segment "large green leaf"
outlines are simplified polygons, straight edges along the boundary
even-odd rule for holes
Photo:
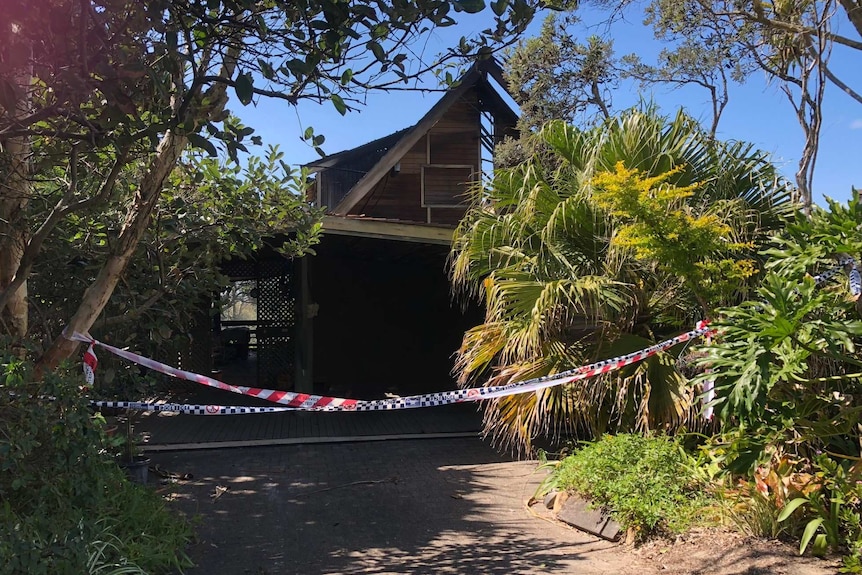
[[[251,73],[239,73],[234,82],[234,89],[237,97],[243,105],[248,105],[252,100],[254,92],[253,91],[253,79]]]

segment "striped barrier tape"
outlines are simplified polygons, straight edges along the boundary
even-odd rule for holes
[[[292,408],[271,406],[273,407],[202,405],[179,404],[171,403],[158,404],[141,402],[119,401],[90,401],[91,407],[123,409],[130,409],[139,411],[184,413],[188,415],[233,415],[242,414],[275,413],[289,411],[296,411]]]
[[[220,415],[277,412],[291,410],[320,411],[371,411],[419,408],[490,399],[531,392],[608,373],[641,361],[660,352],[714,331],[707,327],[708,322],[700,321],[695,329],[636,352],[550,375],[500,386],[490,386],[379,400],[359,400],[231,385],[206,376],[178,369],[134,353],[114,347],[77,332],[70,339],[90,344],[84,356],[84,371],[88,384],[92,384],[97,361],[93,347],[97,345],[118,356],[163,374],[231,392],[267,400],[287,407],[206,406],[181,404],[156,404],[137,402],[90,402],[96,406],[158,411],[170,411],[199,415]],[[855,259],[845,254],[841,254],[836,265],[813,278],[816,285],[822,286],[843,269],[848,267],[849,290],[855,301],[862,295],[862,275]],[[706,382],[702,391],[707,398],[715,397],[711,382]],[[712,412],[707,400],[706,418],[710,419]]]
[[[851,256],[840,253],[837,264],[818,275],[813,277],[814,282],[818,287],[822,287],[829,280],[836,275],[843,269],[849,268],[847,272],[848,276],[849,290],[853,300],[857,300],[862,294],[862,276],[857,261]]]
[[[224,415],[270,413],[276,413],[296,410],[290,407],[260,406],[236,406],[202,405],[167,403],[152,403],[132,401],[119,401],[91,400],[88,404],[92,407],[157,412],[173,412],[194,415]],[[20,395],[10,391],[9,396],[14,397],[37,398],[43,400],[56,401],[56,397],[42,395],[36,396]]]
[[[85,352],[83,358],[83,367],[85,383],[88,387],[93,387],[95,380],[95,372],[98,362],[97,358],[94,351],[94,345],[91,343]]]
[[[855,259],[851,265],[851,269],[848,275],[849,279],[849,286],[851,295],[855,301],[862,295],[862,276],[856,262]]]
[[[848,264],[855,263],[855,260],[851,257],[842,253],[838,258],[837,264],[812,278],[817,286],[821,286],[824,284],[837,274]]]
[[[114,347],[78,333],[73,334],[72,339],[98,346],[122,358],[164,374],[232,392],[263,399],[286,406],[293,409],[311,411],[374,411],[419,408],[496,398],[535,391],[608,373],[638,362],[677,345],[697,338],[711,330],[703,320],[695,329],[633,353],[601,361],[555,374],[504,385],[464,389],[380,400],[359,400],[231,385],[206,376],[178,369],[134,353]],[[152,406],[164,404],[140,404]]]

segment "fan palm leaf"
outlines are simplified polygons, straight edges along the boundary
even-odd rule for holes
[[[559,372],[589,362],[631,352],[683,330],[703,313],[685,282],[663,270],[657,263],[635,259],[631,251],[613,242],[619,225],[592,201],[590,183],[597,172],[613,171],[619,162],[651,178],[669,173],[667,183],[679,186],[697,185],[684,207],[696,216],[713,215],[732,228],[732,242],[755,245],[791,212],[790,185],[779,176],[766,155],[747,144],[714,142],[692,119],[681,112],[670,120],[650,109],[629,111],[587,131],[555,121],[545,126],[539,134],[548,153],[513,168],[497,171],[489,187],[475,190],[472,205],[456,230],[450,260],[454,290],[485,302],[486,320],[466,333],[454,368],[462,385],[496,385]],[[525,394],[495,399],[485,404],[485,433],[497,442],[517,450],[530,450],[536,437],[559,438],[573,434],[592,435],[624,429],[671,428],[689,423],[696,410],[696,395],[676,366],[677,357],[666,352],[613,374]]]

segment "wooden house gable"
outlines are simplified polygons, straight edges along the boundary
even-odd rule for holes
[[[446,93],[415,126],[356,148],[320,160],[309,165],[317,174],[316,196],[318,204],[327,206],[332,215],[454,226],[463,216],[467,207],[469,188],[482,178],[483,158],[486,164],[495,144],[506,135],[513,134],[517,115],[487,81],[487,72],[483,66],[474,66],[456,87]]]
[[[451,224],[458,221],[466,209],[468,187],[479,178],[481,165],[478,100],[475,89],[471,89],[447,110],[438,121],[407,150],[395,160],[394,164],[358,202],[347,211],[348,215],[431,223]]]

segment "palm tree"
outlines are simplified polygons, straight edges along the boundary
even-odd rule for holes
[[[744,143],[715,143],[693,120],[680,112],[672,121],[651,110],[630,110],[588,131],[553,121],[538,133],[544,153],[517,167],[498,171],[488,187],[476,191],[474,201],[456,231],[451,256],[451,279],[458,294],[482,298],[486,307],[485,322],[466,332],[455,367],[461,385],[496,385],[559,372],[581,364],[634,351],[676,333],[705,315],[685,278],[669,273],[659,262],[636,258],[632,251],[614,241],[621,223],[597,206],[591,186],[597,174],[613,171],[619,163],[648,177],[665,175],[666,185],[698,186],[682,207],[694,214],[715,214],[732,229],[730,241],[756,246],[791,211],[789,183],[778,175],[763,153]],[[624,429],[673,428],[688,423],[696,412],[696,395],[677,366],[677,358],[667,352],[613,374],[578,383],[490,401],[485,404],[485,432],[499,444],[518,450],[531,450],[536,437],[591,436]]]

